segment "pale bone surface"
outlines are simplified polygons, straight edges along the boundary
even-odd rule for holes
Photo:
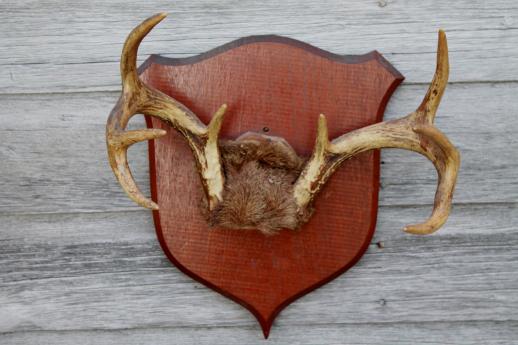
[[[178,57],[199,53],[244,35],[273,33],[300,39],[334,52],[357,54],[378,48],[407,78],[389,103],[385,118],[393,120],[419,103],[433,72],[438,27],[447,31],[450,50],[450,83],[439,108],[436,123],[455,143],[463,157],[451,217],[439,233],[424,238],[401,233],[399,227],[429,214],[437,175],[428,160],[406,151],[383,152],[381,204],[375,238],[359,264],[343,276],[288,307],[278,318],[267,344],[514,344],[518,338],[518,138],[518,82],[518,8],[515,1],[335,1],[322,2],[180,1],[131,1],[36,2],[7,0],[0,3],[0,140],[0,344],[264,344],[259,327],[247,311],[186,277],[170,265],[157,244],[150,215],[131,202],[120,189],[106,161],[104,134],[106,116],[119,95],[118,59],[125,36],[140,20],[158,11],[170,11],[170,22],[158,28],[141,47],[140,62],[149,54],[159,52]],[[149,192],[145,143],[130,149],[130,163],[145,194]],[[134,118],[134,129],[142,126],[144,121]]]

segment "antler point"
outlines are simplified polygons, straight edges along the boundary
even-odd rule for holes
[[[158,20],[159,18],[159,21],[163,20],[164,18],[168,16],[168,13],[166,12],[160,12],[155,15],[155,16]]]

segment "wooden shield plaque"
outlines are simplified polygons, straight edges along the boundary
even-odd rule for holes
[[[152,198],[161,208],[153,213],[159,241],[168,258],[186,274],[247,308],[259,320],[266,338],[275,318],[286,306],[300,297],[339,276],[358,261],[369,245],[375,228],[378,204],[379,176],[379,151],[363,153],[345,163],[331,178],[315,201],[315,214],[300,230],[284,230],[274,236],[266,236],[255,230],[230,230],[209,227],[200,209],[203,192],[192,154],[184,139],[160,120],[147,118],[148,127],[165,129],[169,133],[159,140],[149,142]],[[140,67],[140,76],[144,82],[180,101],[197,114],[204,123],[208,123],[212,115],[223,102],[229,105],[221,133],[221,138],[235,138],[248,130],[284,137],[300,155],[309,156],[314,145],[318,115],[324,112],[328,120],[330,138],[381,121],[386,104],[403,77],[376,51],[360,56],[346,56],[336,55],[295,40],[276,36],[256,36],[238,40],[196,57],[177,59],[152,56]]]

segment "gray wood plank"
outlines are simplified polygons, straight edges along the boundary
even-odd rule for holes
[[[511,322],[429,323],[425,324],[409,322],[393,324],[371,324],[347,325],[339,324],[333,325],[275,326],[267,343],[273,345],[279,344],[348,345],[413,345],[417,344],[438,345],[452,344],[463,345],[508,345],[516,342],[518,331],[518,323]],[[0,341],[6,345],[36,344],[41,345],[57,345],[74,344],[78,345],[117,344],[132,345],[152,343],[156,345],[183,344],[237,345],[266,344],[256,327],[231,327],[221,328],[152,328],[109,331],[105,330],[62,332],[46,332],[42,331],[13,333],[0,335]]]
[[[117,93],[80,93],[76,94],[16,95],[0,95],[0,139],[0,174],[2,181],[0,192],[0,213],[71,212],[112,211],[138,208],[125,195],[116,182],[107,162],[104,134],[107,115],[117,99]],[[518,122],[513,119],[518,109],[515,96],[518,91],[518,84],[483,84],[451,85],[447,91],[436,121],[439,128],[446,133],[459,148],[462,156],[462,163],[454,202],[459,203],[518,202],[517,160],[518,144]],[[414,153],[400,150],[383,150],[382,188],[379,202],[383,205],[402,205],[431,204],[436,184],[436,171],[426,159]],[[386,118],[396,118],[414,109],[427,89],[424,85],[400,86],[389,105]],[[148,168],[146,144],[141,143],[130,150],[130,158],[137,182],[148,193]],[[142,126],[143,120],[135,118],[135,127]],[[480,102],[481,95],[494,101]]]
[[[517,115],[518,61],[515,57],[518,40],[518,6],[511,0],[466,1],[333,1],[315,2],[281,1],[166,1],[76,0],[72,2],[5,0],[0,3],[0,106],[0,344],[172,344],[245,344],[263,343],[258,325],[247,311],[183,275],[168,262],[158,245],[149,212],[136,207],[121,191],[107,165],[104,143],[104,122],[116,99],[119,89],[118,61],[123,40],[131,28],[147,16],[159,11],[171,11],[170,18],[158,27],[142,45],[141,61],[152,52],[175,57],[192,56],[242,36],[274,33],[299,39],[339,54],[360,54],[376,48],[407,77],[407,84],[396,92],[386,112],[390,119],[412,110],[419,102],[433,73],[437,30],[440,26],[448,32],[452,70],[449,86],[436,123],[460,149],[463,158],[452,216],[441,232],[429,237],[414,237],[399,231],[402,225],[423,219],[429,212],[435,186],[435,171],[425,159],[404,151],[384,151],[378,227],[370,248],[358,265],[336,280],[293,304],[278,317],[269,342],[275,344],[514,344],[518,338],[518,246]],[[146,145],[139,145],[129,154],[139,184],[149,192]],[[143,126],[143,120],[135,120],[134,126]]]
[[[78,330],[162,327],[216,327],[247,326],[258,330],[255,320],[246,310],[185,276],[170,264],[160,249],[147,211],[134,212],[25,215],[0,216],[0,332],[48,330]],[[518,257],[517,205],[459,205],[445,228],[434,236],[424,237],[407,235],[399,230],[399,223],[408,221],[418,213],[426,212],[426,207],[409,208],[389,207],[382,208],[375,238],[361,262],[344,275],[291,305],[278,318],[276,326],[311,324],[365,324],[419,322],[518,321],[518,276],[514,274]]]
[[[249,0],[243,1],[176,1],[172,3],[164,0],[146,1],[93,1],[79,0],[66,4],[56,1],[39,2],[7,0],[0,3],[0,31],[4,33],[0,39],[0,92],[6,93],[81,90],[119,90],[118,62],[123,40],[130,30],[144,18],[159,11],[171,11],[171,18],[156,29],[143,45],[141,58],[155,52],[171,56],[187,56],[200,53],[242,36],[273,33],[296,38],[340,54],[360,54],[377,48],[413,83],[429,82],[434,66],[437,28],[443,27],[449,34],[452,70],[451,81],[515,81],[518,74],[518,61],[514,58],[518,44],[516,4],[513,0],[469,1],[391,1],[334,1],[301,3],[295,0],[254,2]]]
[[[68,245],[75,244],[82,245],[94,242],[112,243],[117,242],[143,242],[155,240],[155,233],[151,211],[140,208],[136,210],[113,212],[73,213],[13,214],[0,214],[0,239],[5,242],[30,244],[49,243]],[[443,229],[432,235],[438,237],[456,235],[492,235],[499,236],[518,232],[518,204],[514,203],[504,204],[460,204],[454,206],[454,210]],[[401,232],[401,225],[405,223],[427,215],[430,207],[426,206],[380,206],[378,213],[377,228],[373,242],[392,240],[396,241],[401,238],[412,237],[408,234]]]

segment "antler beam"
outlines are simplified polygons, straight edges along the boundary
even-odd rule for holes
[[[399,148],[417,152],[427,157],[436,167],[438,174],[438,183],[432,215],[424,223],[406,226],[404,231],[415,234],[429,234],[435,232],[445,223],[450,211],[453,192],[460,163],[460,157],[458,152],[445,135],[436,128],[433,123],[438,106],[447,84],[449,69],[447,43],[445,33],[441,30],[439,34],[436,72],[428,90],[420,106],[415,111],[403,118],[380,123],[349,132],[329,142],[326,120],[324,115],[320,115],[316,142],[314,152],[294,186],[294,196],[300,213],[304,212],[312,202],[314,198],[335,170],[346,160],[362,152],[383,148]]]
[[[144,196],[137,186],[131,173],[127,159],[127,150],[129,146],[141,141],[156,139],[166,134],[165,130],[155,129],[148,129],[129,131],[125,130],[130,118],[139,113],[156,117],[168,123],[184,136],[193,152],[208,201],[210,210],[214,209],[222,199],[224,181],[218,144],[218,136],[226,108],[223,104],[213,117],[209,125],[205,126],[193,112],[179,102],[159,91],[144,84],[138,77],[136,65],[138,46],[151,29],[166,17],[166,13],[160,13],[146,20],[132,31],[125,42],[122,54],[120,67],[122,82],[122,93],[117,104],[111,113],[107,123],[106,136],[110,164],[119,182],[129,197],[143,207],[158,210],[158,205]]]
[[[312,212],[312,203],[318,193],[334,172],[344,161],[362,152],[384,148],[400,148],[420,153],[432,161],[438,173],[438,183],[432,215],[423,223],[405,227],[405,231],[416,234],[427,234],[435,232],[445,223],[450,211],[453,192],[460,163],[459,153],[445,135],[432,124],[447,83],[449,71],[447,41],[443,31],[439,31],[436,72],[422,103],[416,110],[405,117],[376,124],[352,131],[329,142],[325,116],[320,115],[314,152],[298,175],[304,161],[283,140],[257,135],[253,137],[254,147],[262,147],[259,151],[252,148],[245,150],[245,142],[239,138],[224,142],[225,150],[223,157],[220,152],[219,134],[227,105],[220,106],[207,126],[189,109],[169,96],[143,83],[138,77],[136,64],[138,47],[143,39],[167,14],[161,13],[146,20],[132,31],[125,42],[121,58],[122,93],[108,120],[106,137],[110,164],[120,184],[132,200],[147,208],[158,209],[158,205],[144,196],[138,188],[131,173],[127,159],[127,148],[137,142],[156,139],[166,134],[164,130],[158,129],[126,130],[129,119],[139,113],[159,118],[175,128],[187,141],[193,153],[208,203],[208,219],[215,224],[223,224],[227,227],[240,228],[256,227],[266,232],[284,228],[295,229],[308,220]],[[258,187],[264,190],[273,180],[271,176],[278,176],[283,183],[273,185],[270,192],[276,195],[254,193]],[[286,201],[272,211],[272,199]],[[269,214],[276,214],[281,221],[273,221]],[[243,168],[242,164],[250,164],[249,168]],[[246,213],[250,210],[260,210],[254,213]],[[292,161],[296,163],[292,166],[286,163]],[[254,173],[246,174],[251,168]],[[283,142],[281,146],[273,144]]]

